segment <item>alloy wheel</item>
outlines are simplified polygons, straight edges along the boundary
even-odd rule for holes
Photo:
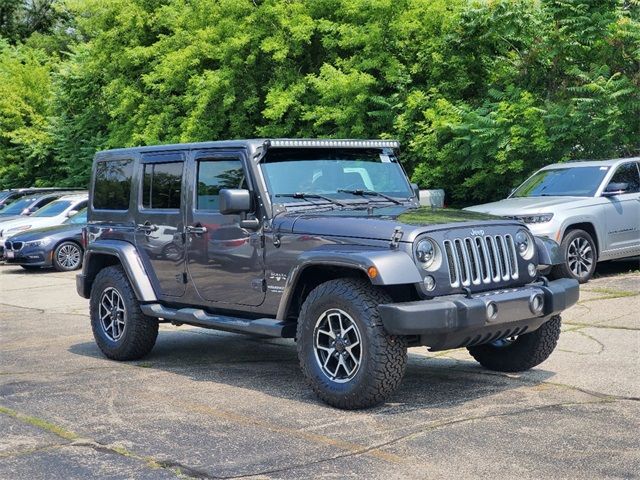
[[[99,312],[100,324],[105,335],[114,342],[119,340],[122,336],[126,327],[126,310],[123,299],[119,292],[114,287],[109,287],[103,291],[100,299]]]
[[[63,244],[58,250],[56,256],[57,261],[59,265],[68,270],[72,270],[78,267],[80,263],[81,259],[81,253],[80,248],[72,244]]]
[[[589,275],[594,262],[594,251],[588,240],[580,236],[572,240],[568,247],[567,254],[567,265],[571,271],[578,279]]]
[[[323,374],[331,380],[338,383],[346,383],[355,377],[361,365],[363,356],[363,349],[360,332],[356,323],[347,313],[339,309],[331,309],[324,312],[317,320],[314,331],[314,351],[316,360]]]

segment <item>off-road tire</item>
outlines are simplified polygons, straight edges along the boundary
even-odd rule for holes
[[[591,279],[595,271],[597,263],[597,249],[594,241],[591,235],[586,231],[579,229],[571,230],[565,234],[560,246],[563,257],[563,263],[555,266],[553,268],[550,276],[555,279],[562,278],[570,278],[578,280],[581,283],[586,283],[590,279]],[[587,274],[583,276],[577,276],[571,269],[569,265],[568,254],[571,243],[580,238],[584,239],[588,243],[592,250],[593,254],[593,262]]]
[[[93,282],[90,299],[90,312],[93,335],[98,346],[105,356],[114,360],[124,361],[139,359],[145,356],[153,349],[158,333],[158,320],[144,315],[140,309],[139,303],[126,275],[121,266],[110,266],[100,271]],[[101,325],[99,315],[99,306],[103,292],[110,288],[115,289],[122,298],[126,309],[125,326],[122,336],[116,341],[109,338]]]
[[[76,242],[70,241],[65,241],[56,246],[53,252],[52,257],[52,263],[55,270],[62,272],[78,270],[82,265],[83,257],[83,249]],[[63,247],[68,245],[77,248],[80,256],[78,264],[70,268],[63,265],[58,261],[58,253]]]
[[[297,327],[297,348],[301,369],[312,390],[325,402],[335,407],[345,409],[360,409],[370,407],[384,402],[398,387],[406,370],[407,358],[407,343],[404,337],[389,335],[384,329],[378,310],[378,305],[393,301],[386,293],[374,287],[366,281],[357,279],[339,279],[325,282],[311,291],[302,306]],[[345,383],[337,383],[326,376],[317,362],[314,351],[314,332],[316,323],[322,314],[328,310],[337,308],[343,310],[352,318],[360,332],[363,347],[361,364],[355,376]]]
[[[518,372],[528,370],[545,361],[555,349],[561,330],[561,317],[557,314],[533,332],[519,336],[510,344],[503,346],[496,346],[492,344],[486,344],[477,346],[467,347],[470,354],[484,367],[491,370],[503,372]]]

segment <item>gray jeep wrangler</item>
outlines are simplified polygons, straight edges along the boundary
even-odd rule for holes
[[[138,359],[149,353],[157,338],[159,321],[296,340],[301,370],[316,394],[330,405],[351,410],[380,404],[399,386],[407,363],[407,348],[423,345],[434,351],[464,347],[486,368],[507,372],[527,370],[544,361],[554,349],[560,333],[560,312],[578,301],[578,282],[569,278],[548,282],[538,271],[563,261],[555,241],[534,237],[522,222],[471,212],[422,207],[398,160],[398,142],[378,140],[315,140],[261,139],[133,148],[99,152],[94,160],[87,225],[84,234],[86,249],[83,271],[77,278],[78,294],[90,299],[91,323],[96,342],[106,357],[118,360]]]

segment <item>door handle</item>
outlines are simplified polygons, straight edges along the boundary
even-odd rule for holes
[[[203,234],[207,232],[207,228],[203,226],[199,225],[195,225],[197,226],[188,226],[186,227],[186,231],[191,234],[198,235],[199,235]]]
[[[137,230],[143,232],[147,235],[158,230],[160,228],[156,225],[154,225],[147,221],[143,224],[138,224],[136,227]]]

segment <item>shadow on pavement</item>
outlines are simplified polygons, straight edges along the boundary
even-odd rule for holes
[[[594,278],[598,278],[614,276],[632,272],[636,272],[640,271],[640,257],[633,257],[624,259],[601,262],[597,265],[595,275],[594,273]]]
[[[189,331],[160,331],[157,343],[150,355],[143,360],[127,363],[128,365],[185,376],[199,382],[211,382],[254,391],[271,396],[315,404],[321,404],[306,384],[300,371],[294,341],[279,340],[190,329]],[[527,385],[536,385],[552,377],[554,373],[540,369],[515,376],[491,375],[469,357],[468,361],[442,357],[415,355],[412,350],[426,354],[426,348],[410,350],[408,368],[402,384],[386,405],[373,410],[379,413],[389,415],[422,408],[446,408],[482,397],[492,396],[502,391],[514,389]],[[69,350],[73,354],[97,358],[109,362],[92,341],[71,346]],[[211,396],[211,388],[206,395]]]

